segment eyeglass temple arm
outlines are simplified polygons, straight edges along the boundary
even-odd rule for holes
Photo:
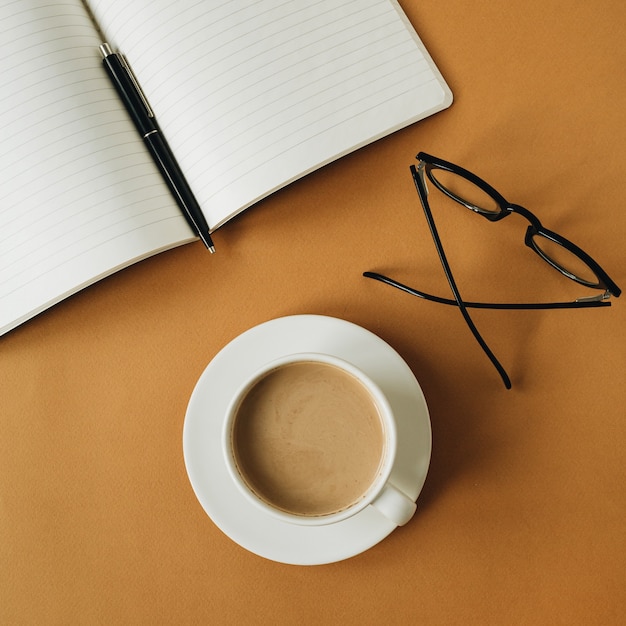
[[[480,302],[464,301],[465,308],[491,309],[502,310],[535,310],[558,309],[587,308],[606,307],[611,306],[611,302],[607,301],[607,294],[605,293],[596,296],[592,296],[588,298],[584,298],[571,302],[535,303],[486,303]],[[433,295],[410,287],[391,278],[376,272],[367,271],[363,273],[363,276],[374,279],[422,299],[446,305],[459,306],[456,300]]]
[[[488,346],[473,322],[468,312],[462,299],[453,276],[444,251],[441,242],[427,199],[428,193],[420,174],[413,164],[411,166],[411,171],[418,194],[422,202],[423,207],[429,227],[432,236],[445,274],[459,309],[472,333],[477,341],[500,375],[504,384],[507,389],[511,389],[511,382],[509,376],[491,350]]]

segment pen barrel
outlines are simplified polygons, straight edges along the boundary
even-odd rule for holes
[[[155,119],[151,115],[141,97],[127,70],[122,63],[117,54],[110,54],[103,59],[103,65],[118,95],[128,112],[137,129],[142,137],[149,133],[159,129]]]
[[[153,113],[132,71],[124,58],[111,52],[109,44],[101,44],[100,49],[103,57],[103,65],[113,85],[145,143],[167,186],[174,197],[190,227],[200,238],[210,251],[214,251],[208,224],[173,154],[161,132]]]
[[[209,233],[209,227],[203,215],[202,211],[179,166],[164,136],[158,130],[145,135],[144,140],[160,172],[170,191],[175,198],[190,226],[204,240],[204,233]]]

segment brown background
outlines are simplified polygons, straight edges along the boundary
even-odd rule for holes
[[[598,311],[475,312],[475,321],[513,378],[514,389],[506,391],[454,308],[421,301],[360,276],[365,269],[386,272],[417,287],[449,295],[408,170],[418,150],[426,150],[476,171],[512,200],[533,209],[545,225],[571,239],[597,259],[621,287],[626,287],[625,219],[626,5],[620,0],[573,2],[564,0],[405,2],[401,3],[453,90],[453,107],[323,169],[266,200],[214,234],[218,253],[211,258],[198,242],[148,260],[93,286],[0,339],[0,624],[314,624],[318,623],[405,624],[620,624],[626,612],[625,445],[626,301]],[[186,476],[180,443],[186,405],[197,378],[216,352],[241,332],[270,318],[301,313],[329,314],[360,324],[385,339],[406,359],[423,387],[431,412],[434,440],[432,464],[415,519],[366,553],[340,563],[309,568],[278,564],[250,554],[222,534],[199,507]],[[433,208],[464,298],[487,300],[567,300],[588,294],[547,267],[523,245],[524,220],[515,216],[495,225],[464,211],[439,211],[433,198]]]

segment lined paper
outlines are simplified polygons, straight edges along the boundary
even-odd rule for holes
[[[0,74],[4,83],[0,98],[0,299],[0,334],[91,282],[161,248],[192,240],[191,233],[119,102],[100,66],[98,35],[80,0],[47,1],[43,0],[1,0],[0,5]]]
[[[168,0],[88,0],[106,36],[128,57],[212,227],[219,225],[255,201],[325,163],[449,105],[451,96],[430,58],[394,0],[315,0],[305,3],[280,0],[249,0],[237,2],[172,2]]]
[[[0,335],[85,286],[140,259],[194,238],[103,70],[98,49],[102,35],[130,61],[212,229],[274,191],[341,156],[450,105],[451,93],[395,0],[311,0],[308,4],[287,0],[176,0],[0,0],[0,166]]]

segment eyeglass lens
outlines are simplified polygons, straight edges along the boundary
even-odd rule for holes
[[[481,188],[465,178],[455,173],[436,168],[431,168],[430,174],[441,191],[472,210],[489,214],[497,214],[503,210],[493,198]]]
[[[532,243],[535,248],[546,260],[559,268],[566,273],[577,278],[581,282],[590,286],[594,286],[598,285],[598,278],[588,265],[576,255],[561,245],[539,234],[535,234],[532,238]]]

